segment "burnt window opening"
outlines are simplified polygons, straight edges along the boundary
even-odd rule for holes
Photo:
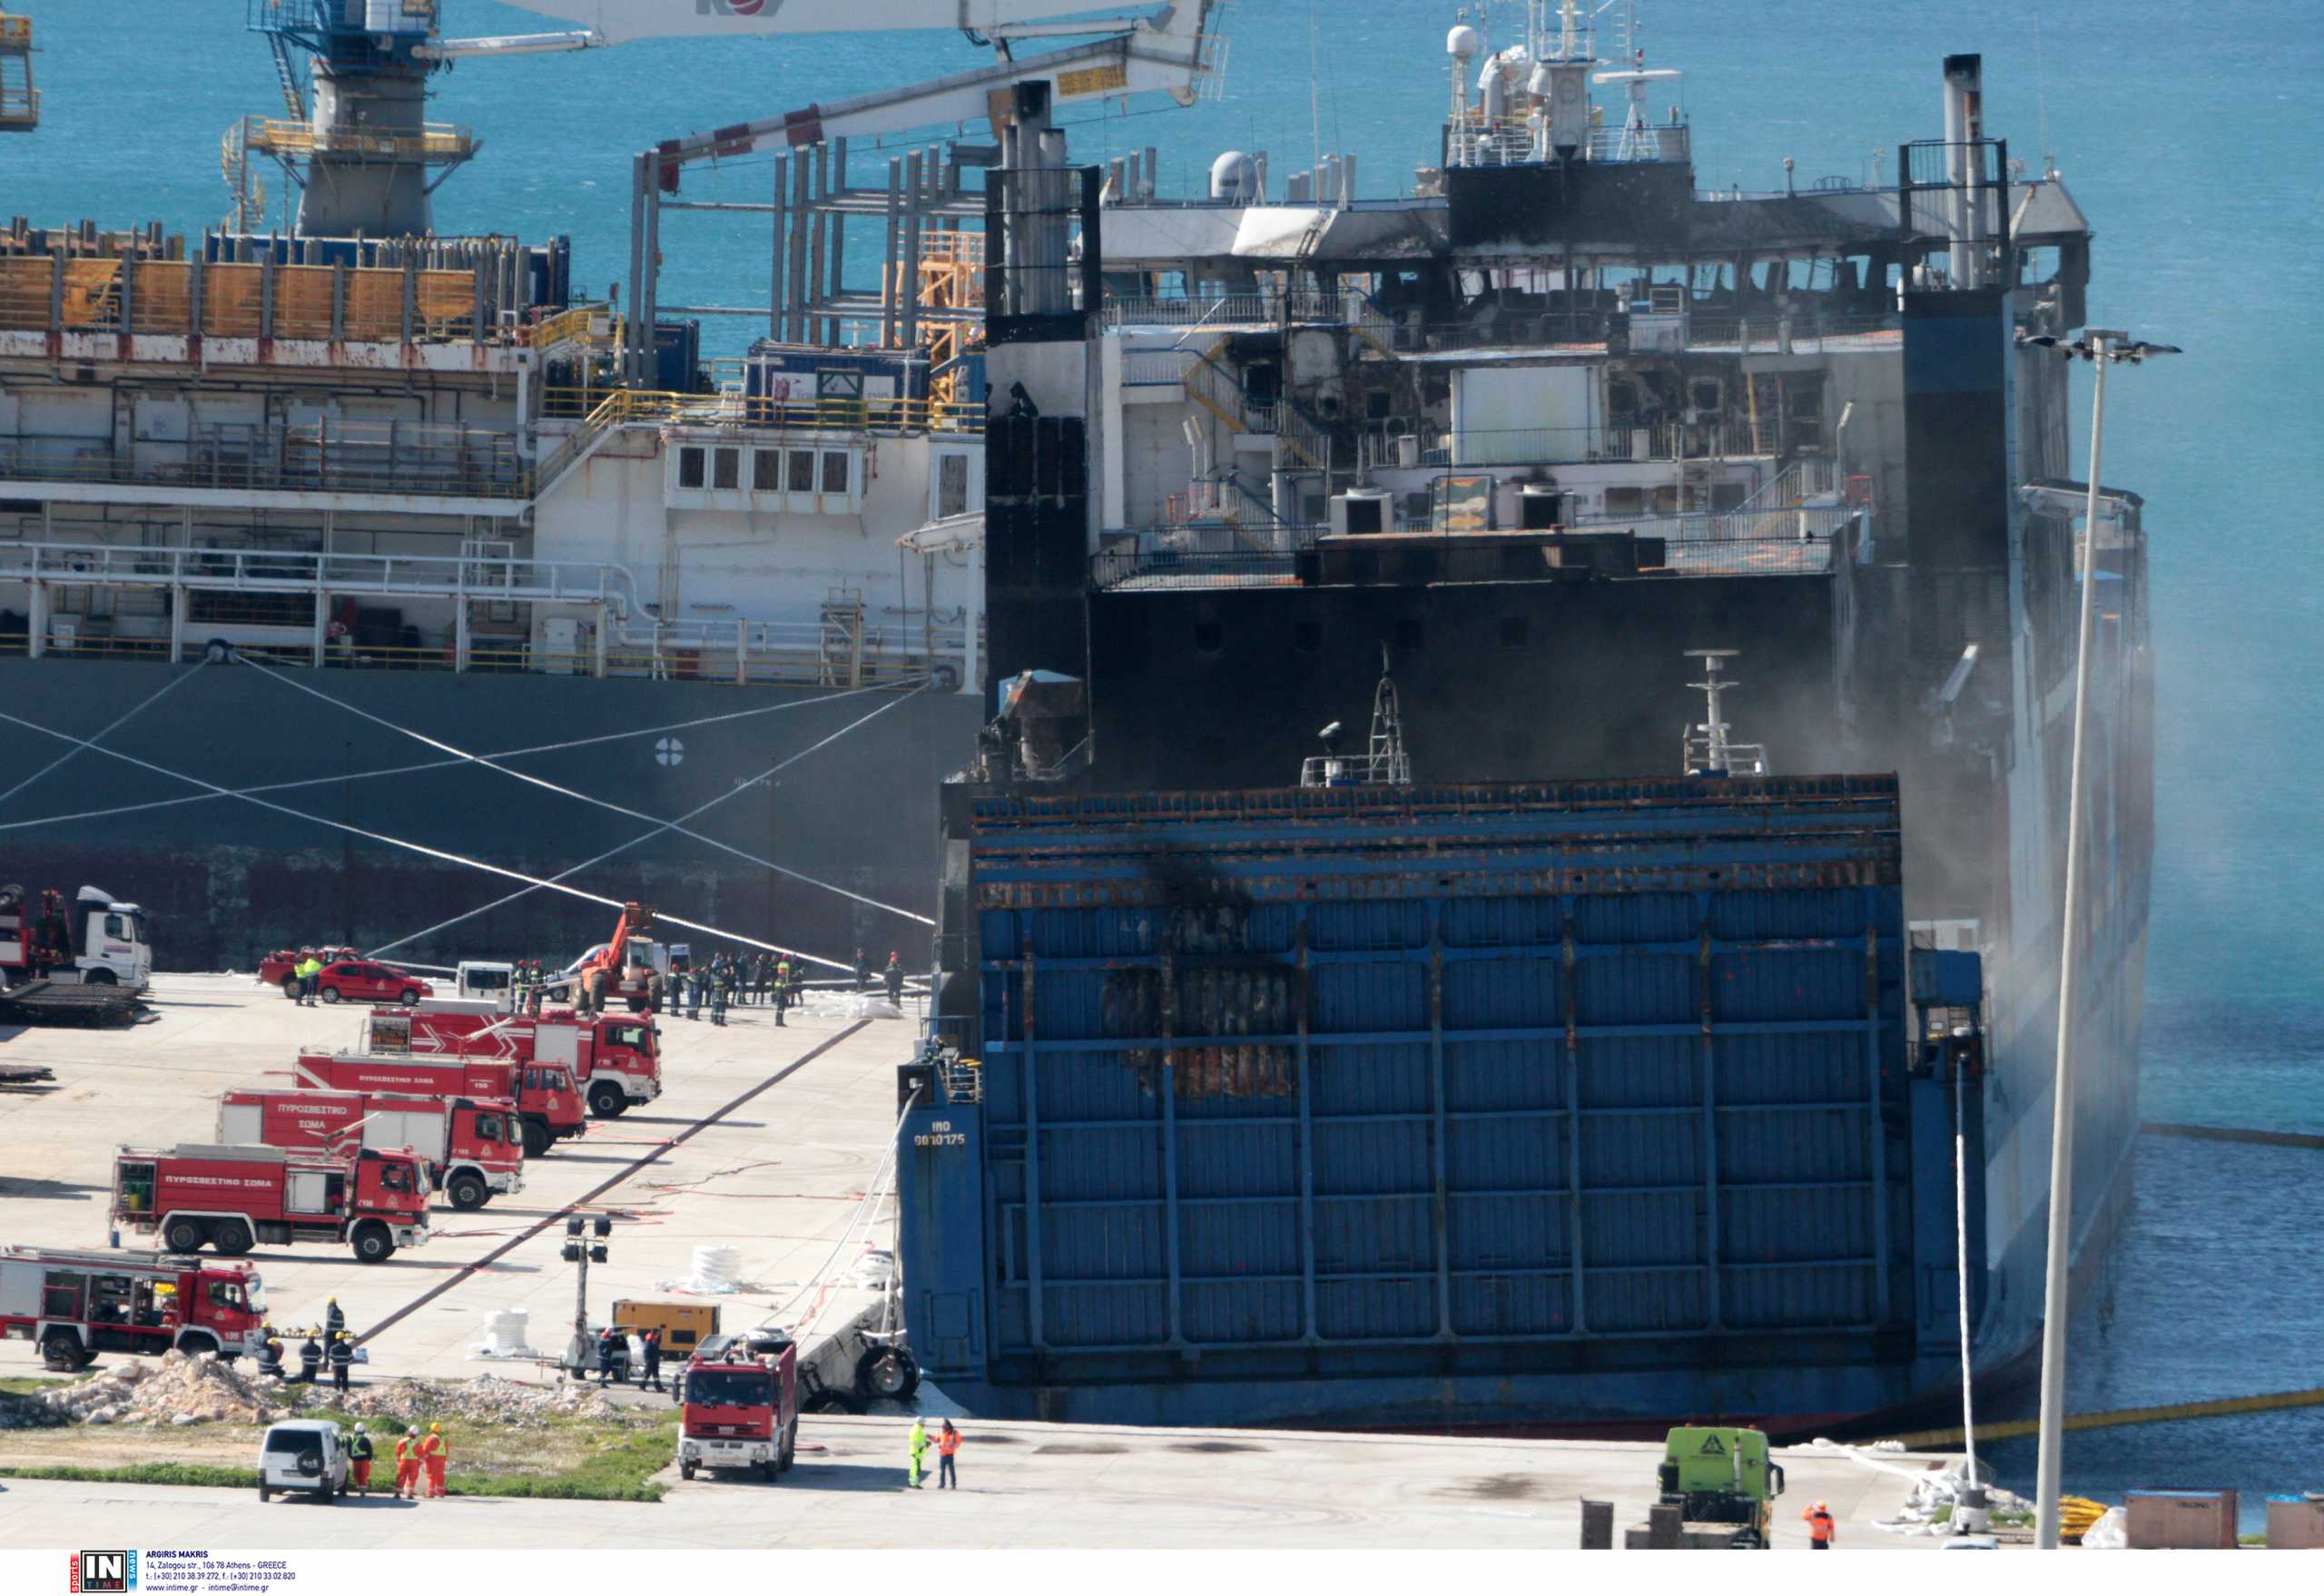
[[[705,450],[700,447],[682,447],[679,451],[678,465],[678,482],[681,488],[698,489],[703,488],[705,479]]]
[[[716,490],[730,491],[739,488],[740,454],[739,449],[721,448],[714,451],[714,487]]]

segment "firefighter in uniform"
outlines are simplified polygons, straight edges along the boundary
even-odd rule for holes
[[[349,1389],[354,1349],[350,1334],[341,1330],[328,1346],[328,1357],[335,1390],[343,1393]]]
[[[786,1012],[791,1004],[791,964],[787,958],[775,965],[773,976],[773,997],[777,1025],[784,1025]]]
[[[282,1343],[271,1325],[265,1327],[262,1333],[263,1338],[258,1358],[257,1372],[261,1377],[271,1377],[279,1381],[285,1376]]]
[[[300,1381],[310,1385],[315,1384],[323,1357],[322,1350],[314,1330],[310,1328],[299,1350],[300,1367]]]
[[[350,1482],[361,1494],[368,1496],[370,1471],[374,1454],[373,1443],[361,1422],[355,1424],[348,1448],[350,1463]]]

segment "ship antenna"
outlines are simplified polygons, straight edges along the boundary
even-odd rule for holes
[[[2036,58],[2037,110],[2043,151],[2043,174],[2045,181],[2055,181],[2058,176],[2046,114],[2046,84],[2040,12],[2037,5],[2033,15]]]
[[[1399,697],[1390,671],[1389,650],[1383,643],[1383,674],[1376,689],[1368,751],[1368,782],[1408,786],[1412,780],[1409,756],[1404,743]]]
[[[1696,648],[1683,651],[1688,657],[1700,658],[1704,663],[1705,679],[1689,685],[1707,694],[1706,721],[1687,726],[1682,735],[1682,771],[1689,775],[1721,777],[1736,773],[1761,775],[1768,773],[1764,745],[1732,743],[1728,736],[1730,726],[1723,717],[1722,694],[1741,685],[1735,678],[1721,676],[1722,661],[1738,656],[1738,649]]]

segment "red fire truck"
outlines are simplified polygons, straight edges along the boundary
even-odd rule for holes
[[[579,1084],[591,1114],[601,1118],[615,1118],[631,1106],[652,1101],[661,1091],[657,1029],[651,1017],[583,1016],[570,1010],[553,1010],[541,1016],[502,1016],[385,1008],[374,1010],[366,1027],[366,1044],[373,1052],[446,1053],[566,1067]]]
[[[569,1069],[485,1058],[425,1058],[404,1054],[308,1052],[300,1054],[295,1069],[300,1089],[389,1093],[514,1101],[517,1107],[524,1154],[528,1158],[545,1156],[556,1141],[583,1135],[587,1121]]]
[[[419,1246],[428,1240],[428,1177],[421,1158],[409,1151],[365,1149],[343,1155],[261,1147],[188,1144],[167,1149],[119,1149],[113,1183],[113,1217],[132,1231],[159,1234],[171,1253],[192,1254],[206,1243],[226,1256],[240,1256],[256,1246],[312,1241],[346,1242],[360,1262],[383,1263],[400,1246]]]
[[[454,1208],[466,1211],[482,1208],[493,1194],[521,1190],[522,1138],[514,1106],[505,1100],[339,1090],[237,1089],[222,1096],[218,1118],[218,1141],[227,1145],[256,1144],[286,1148],[411,1148],[428,1161],[434,1189],[443,1192]]]
[[[684,1367],[679,1396],[682,1416],[679,1460],[683,1478],[692,1479],[699,1469],[757,1469],[763,1480],[773,1481],[788,1472],[795,1458],[798,1421],[796,1346],[784,1336],[773,1350],[753,1354],[745,1345],[770,1344],[763,1337],[718,1338]]]
[[[12,1246],[0,1248],[0,1336],[35,1343],[48,1368],[63,1373],[86,1366],[100,1351],[157,1355],[174,1349],[215,1353],[223,1360],[260,1351],[266,1305],[261,1276],[247,1264],[204,1264],[197,1259],[149,1252],[76,1251]]]

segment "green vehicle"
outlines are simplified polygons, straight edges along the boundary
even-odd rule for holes
[[[1770,1462],[1768,1436],[1753,1428],[1691,1427],[1673,1428],[1667,1436],[1665,1457],[1658,1471],[1660,1502],[1680,1504],[1682,1520],[1689,1524],[1735,1525],[1734,1546],[1764,1549],[1769,1546],[1773,1500],[1785,1491],[1783,1467]]]

